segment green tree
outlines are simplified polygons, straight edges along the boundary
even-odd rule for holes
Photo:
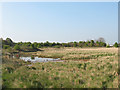
[[[113,46],[117,48],[118,47],[118,43],[116,41],[115,44]]]
[[[76,47],[77,47],[77,41],[76,43],[75,41],[73,46]]]
[[[105,44],[105,39],[102,37],[101,37],[96,41],[100,42],[104,42]]]
[[[37,48],[38,44],[37,42],[34,42],[33,45],[34,48]]]
[[[90,47],[93,47],[94,45],[94,40],[91,40],[90,43]]]
[[[108,44],[105,46],[108,48],[111,46]]]
[[[47,40],[44,44],[45,48],[46,47],[50,46],[50,44]]]
[[[83,45],[83,41],[79,41],[79,47],[82,47]]]
[[[20,47],[17,43],[14,47],[15,50],[20,50]]]
[[[13,46],[13,42],[10,38],[6,38],[6,41],[8,45]]]
[[[30,48],[33,49],[35,49],[34,44],[31,44]]]
[[[52,46],[55,46],[57,44],[54,42],[53,41]]]
[[[101,46],[98,44],[100,44],[97,40],[95,46],[97,47]]]
[[[106,47],[107,46],[106,43],[102,42],[101,41],[99,45],[101,46],[99,47]]]
[[[7,49],[11,46],[8,45],[3,45],[3,49]]]

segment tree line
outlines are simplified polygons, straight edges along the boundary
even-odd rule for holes
[[[20,42],[16,43],[11,40],[10,38],[6,38],[6,40],[3,40],[1,37],[2,43],[2,48],[4,49],[8,49],[12,48],[16,50],[27,51],[35,51],[39,49],[37,48],[48,47],[53,47],[57,48],[64,47],[82,47],[80,48],[85,47],[110,47],[109,44],[106,44],[104,38],[99,38],[99,39],[95,41],[95,40],[84,41],[74,42],[62,43],[56,42],[58,43],[53,42],[51,43],[47,41],[43,43],[44,42],[39,43],[35,42],[34,43],[28,42]],[[116,41],[114,45],[112,46],[117,47],[119,46],[119,45]]]

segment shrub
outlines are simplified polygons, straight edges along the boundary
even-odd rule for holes
[[[20,50],[20,46],[16,44],[14,47],[15,50]]]
[[[4,44],[3,49],[8,49],[10,46],[9,45],[5,45]]]
[[[31,58],[32,59],[36,58],[32,55]]]
[[[108,49],[110,47],[108,43],[106,46]]]
[[[117,48],[118,47],[118,43],[116,41],[115,44],[113,46]]]
[[[53,46],[56,48],[60,48],[60,46],[58,45]]]

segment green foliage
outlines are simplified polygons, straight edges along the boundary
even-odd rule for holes
[[[42,43],[33,42],[35,43],[27,42],[21,42],[15,43],[9,38],[8,38],[5,40],[1,39],[2,41],[3,46],[6,45],[8,45],[12,47],[15,47],[19,50],[19,48],[22,50],[23,51],[35,51],[39,49],[37,48],[48,47],[57,47],[55,48],[64,47],[106,47],[106,43],[101,41],[103,41],[104,40],[100,40],[95,42],[94,40],[86,41],[87,42],[83,41],[75,42],[61,43],[57,43],[59,42],[55,43],[55,42],[51,43],[47,41],[44,43],[40,42]],[[3,47],[5,48],[7,49],[7,46]],[[19,45],[16,47],[16,44]],[[117,46],[116,43],[115,46]],[[18,48],[18,46],[20,47]]]
[[[5,45],[4,44],[3,49],[7,49],[11,47],[9,45]]]
[[[60,47],[59,45],[57,45],[53,47],[57,48],[61,48]]]
[[[118,47],[118,43],[116,41],[115,44],[113,46],[117,48]]]
[[[73,46],[76,47],[77,47],[77,42],[74,42]]]
[[[106,46],[108,49],[110,47],[108,43]]]
[[[32,55],[31,58],[32,59],[36,58]]]
[[[8,45],[12,46],[13,45],[13,41],[9,38],[6,38],[6,41]]]
[[[20,47],[17,43],[14,47],[15,50],[20,50]]]

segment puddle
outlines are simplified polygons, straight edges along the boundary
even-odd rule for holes
[[[42,62],[55,61],[60,61],[58,62],[63,61],[59,59],[61,58],[53,59],[55,58],[46,58],[34,57],[34,59],[31,59],[31,57],[20,57],[21,60],[33,62]]]

